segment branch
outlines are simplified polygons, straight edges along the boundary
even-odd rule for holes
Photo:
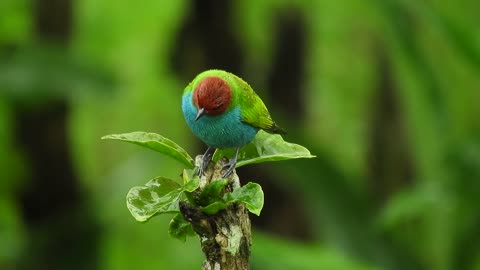
[[[201,270],[245,270],[250,269],[249,264],[249,260],[251,241],[251,227],[247,209],[243,203],[239,204],[235,203],[213,215],[208,215],[202,212],[201,208],[195,206],[183,201],[180,204],[180,210],[185,220],[191,223],[194,230],[199,236],[202,250],[206,257]],[[200,187],[193,194],[193,198],[196,202],[200,201],[200,195],[204,189],[209,183],[221,179],[222,167],[229,161],[225,158],[222,158],[216,163],[211,162],[200,182]],[[223,192],[228,193],[240,187],[240,181],[235,171],[227,178],[228,183]],[[198,165],[201,160],[201,156],[196,156],[196,162]]]

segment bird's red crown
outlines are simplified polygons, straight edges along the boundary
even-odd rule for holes
[[[224,113],[227,109],[230,104],[231,100],[232,92],[230,87],[226,81],[218,77],[210,76],[204,78],[198,85],[194,90],[193,95],[193,101],[195,105],[198,109],[204,108],[206,114],[211,115],[218,115]]]

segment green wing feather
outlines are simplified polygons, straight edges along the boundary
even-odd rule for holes
[[[214,70],[208,70],[201,73],[185,88],[184,93],[191,91],[206,77],[211,76],[217,76],[227,81],[235,90],[233,90],[235,96],[230,107],[232,108],[238,104],[242,107],[241,113],[242,121],[248,124],[271,133],[285,134],[286,132],[278,126],[276,124],[272,119],[265,105],[258,95],[254,91],[246,82],[234,74],[221,70]]]
[[[261,99],[248,84],[243,80],[235,75],[231,74],[236,83],[238,88],[237,95],[238,101],[242,107],[242,121],[253,126],[264,130],[271,133],[285,134],[286,132],[282,129],[273,121],[267,108]]]

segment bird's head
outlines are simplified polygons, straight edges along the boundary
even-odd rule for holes
[[[202,79],[193,91],[193,104],[197,107],[198,111],[195,121],[204,115],[210,115],[212,116],[221,114],[225,112],[228,108],[231,102],[232,95],[232,91],[228,83],[223,79],[219,77],[214,76],[210,76]]]

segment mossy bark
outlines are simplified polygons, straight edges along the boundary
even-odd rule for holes
[[[202,212],[200,208],[194,206],[185,202],[180,203],[181,212],[185,219],[191,223],[194,230],[199,236],[202,250],[206,257],[201,270],[241,270],[250,269],[249,264],[249,260],[251,241],[251,226],[248,211],[244,204],[233,204],[227,208],[213,215],[208,215]],[[198,200],[201,193],[205,186],[212,182],[222,178],[223,166],[229,162],[225,157],[215,163],[211,162],[204,175],[201,177],[199,189],[193,193],[194,200]],[[231,192],[235,189],[240,187],[239,179],[235,171],[227,178],[229,183],[224,190],[225,193]],[[200,162],[202,156],[197,156],[196,163]]]

